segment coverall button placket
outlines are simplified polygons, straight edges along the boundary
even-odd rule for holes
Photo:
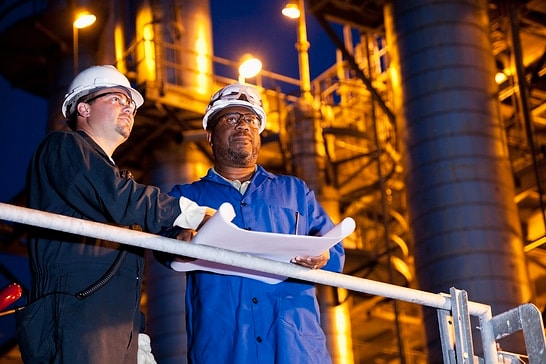
[[[264,328],[262,324],[259,320],[256,320],[256,318],[261,316],[260,311],[260,306],[258,305],[260,301],[259,295],[254,294],[257,292],[249,292],[250,294],[251,300],[253,304],[252,305],[252,314],[254,318],[253,320],[254,328],[254,332],[256,339],[257,343],[261,343],[263,342],[263,338],[260,334],[264,332]]]

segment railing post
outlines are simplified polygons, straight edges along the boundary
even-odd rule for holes
[[[529,364],[542,364],[546,363],[546,341],[545,337],[542,317],[540,312],[535,305],[528,303],[519,306],[513,309],[495,316],[490,320],[495,334],[495,339],[499,339],[520,330],[523,332],[524,339],[527,351],[528,360]]]

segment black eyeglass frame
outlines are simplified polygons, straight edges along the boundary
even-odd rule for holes
[[[261,125],[261,120],[260,116],[254,113],[228,112],[219,116],[214,118],[214,127],[221,123],[222,124],[232,127],[239,125],[242,120],[245,124],[254,129],[259,129]],[[230,116],[235,117],[234,121],[229,121]],[[252,119],[250,121],[247,119]]]
[[[88,99],[79,101],[79,102],[90,103],[95,101],[100,98],[110,95],[120,95],[125,96],[125,100],[129,100],[129,103],[124,105],[120,102],[118,102],[119,106],[123,108],[128,107],[126,106],[132,105],[133,107],[133,113],[132,111],[133,116],[136,115],[137,110],[136,103],[133,99],[122,92],[118,91],[109,91],[111,92],[107,92],[100,94],[96,95]]]

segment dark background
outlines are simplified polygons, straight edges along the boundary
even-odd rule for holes
[[[246,0],[240,1],[210,0],[213,31],[213,51],[216,56],[236,61],[245,53],[250,53],[262,60],[264,70],[299,79],[298,56],[295,46],[297,38],[297,21],[285,17],[280,13],[285,1],[264,1]],[[0,178],[0,202],[8,202],[23,190],[25,181],[25,170],[32,153],[46,133],[48,109],[47,101],[13,87],[0,75],[0,168],[2,172]],[[309,54],[311,74],[312,79],[335,63],[335,48],[325,32],[311,15],[307,13],[307,31],[310,44]]]

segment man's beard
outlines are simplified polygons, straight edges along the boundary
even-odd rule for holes
[[[117,125],[115,129],[117,133],[126,139],[128,139],[130,135],[131,131],[131,129],[128,130],[126,127]]]
[[[230,148],[226,146],[216,146],[214,154],[217,160],[229,161],[232,165],[243,167],[256,164],[257,159],[258,151],[254,146],[251,152],[245,151],[237,151]]]

